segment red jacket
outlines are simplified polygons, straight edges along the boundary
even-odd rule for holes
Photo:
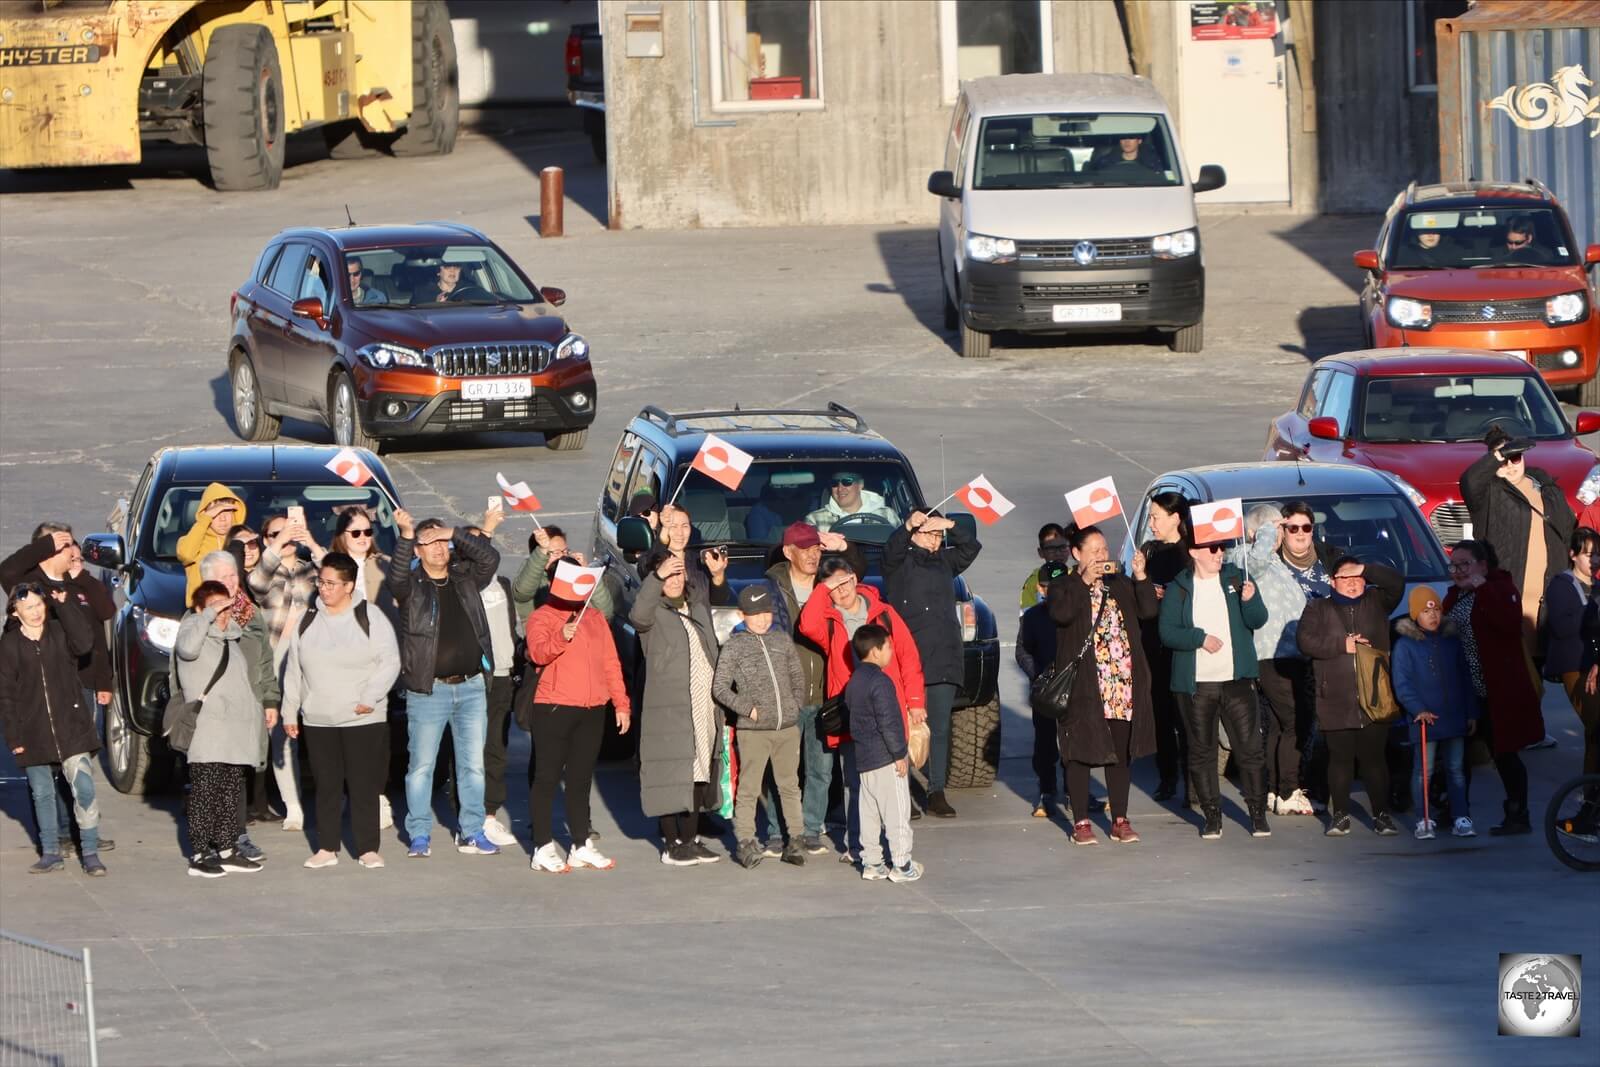
[[[531,661],[541,667],[534,703],[589,707],[604,705],[609,700],[617,711],[632,713],[614,641],[607,620],[597,611],[585,611],[572,641],[566,641],[560,632],[573,615],[565,608],[546,603],[531,614],[526,624],[528,653]]]
[[[824,650],[826,658],[826,694],[830,698],[842,693],[854,670],[855,658],[842,616],[823,585],[819,582],[800,613],[798,625],[800,633]],[[857,592],[868,602],[867,621],[885,627],[891,635],[893,657],[886,672],[895,685],[909,729],[909,707],[924,707],[925,683],[920,657],[909,629],[898,613],[882,601],[876,590],[861,583]]]
[[[1486,702],[1495,753],[1515,752],[1544,738],[1545,730],[1535,676],[1522,642],[1523,617],[1516,585],[1510,574],[1502,570],[1490,571],[1487,582],[1478,589],[1469,616],[1487,694]],[[1460,589],[1452,586],[1442,603],[1446,616],[1460,599]]]

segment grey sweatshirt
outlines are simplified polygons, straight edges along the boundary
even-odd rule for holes
[[[795,726],[806,697],[806,680],[791,637],[774,626],[765,634],[757,635],[746,630],[735,631],[722,647],[717,662],[713,684],[713,695],[719,703],[738,715],[738,729],[776,730]],[[752,720],[751,710],[758,710],[758,715]]]
[[[222,633],[215,628],[216,610],[208,609],[201,613],[190,612],[181,620],[174,647],[178,681],[187,700],[204,700],[187,756],[189,763],[218,763],[256,766],[266,734],[263,706],[251,681],[252,658],[241,642],[243,633],[235,621]],[[228,668],[209,693],[206,688],[222,656],[225,643],[229,650]]]
[[[369,635],[363,633],[356,615],[355,602],[338,615],[320,609],[303,635],[294,627],[285,660],[282,713],[285,725],[303,721],[306,725],[320,727],[356,726],[386,721],[387,697],[400,672],[400,657],[394,629],[382,610],[368,608]],[[369,714],[356,715],[357,704],[374,708]]]

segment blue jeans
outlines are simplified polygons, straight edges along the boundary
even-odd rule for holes
[[[834,754],[827,749],[817,726],[817,716],[821,705],[806,705],[800,710],[799,727],[801,732],[803,785],[802,802],[805,836],[821,836],[824,830],[834,765]]]
[[[487,730],[487,698],[482,675],[475,675],[466,681],[453,684],[436,681],[431,694],[407,691],[409,762],[405,782],[407,809],[405,826],[409,839],[429,836],[433,825],[432,797],[435,765],[445,726],[450,726],[455,756],[456,784],[460,806],[459,831],[463,840],[480,834],[485,820],[484,801],[485,780],[483,754]]]
[[[1418,742],[1419,757],[1415,765],[1412,783],[1414,810],[1420,821],[1427,784],[1423,782],[1423,763],[1425,759],[1430,776],[1436,775],[1442,766],[1447,778],[1447,787],[1452,817],[1457,818],[1469,816],[1464,760],[1466,737],[1457,737],[1440,740],[1431,740],[1424,746]]]
[[[98,852],[99,839],[98,830],[99,816],[92,771],[92,757],[88,754],[77,754],[67,758],[59,765],[74,798],[74,812],[79,826],[82,854],[89,855]],[[59,797],[55,776],[55,764],[28,766],[26,772],[38,825],[42,853],[60,854],[60,826],[57,808]]]
[[[952,710],[959,687],[953,683],[937,683],[926,685],[925,707],[930,735],[930,752],[928,764],[928,789],[930,793],[943,791],[947,780],[950,757]]]

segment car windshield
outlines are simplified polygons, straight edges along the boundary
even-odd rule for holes
[[[1546,440],[1568,437],[1568,427],[1542,378],[1532,375],[1461,375],[1371,379],[1366,383],[1360,439],[1376,443],[1481,441],[1492,424],[1500,424],[1510,435]]]
[[[259,534],[266,517],[296,505],[304,508],[307,526],[312,538],[326,549],[333,538],[340,513],[358,505],[375,517],[376,541],[380,551],[391,553],[396,539],[390,503],[374,484],[361,487],[346,485],[300,485],[277,481],[271,482],[229,484],[245,505],[247,525]],[[166,490],[147,528],[147,557],[175,562],[178,540],[193,527],[205,485],[173,485]]]
[[[999,116],[985,119],[980,130],[973,188],[981,190],[1151,186],[1175,186],[1183,183],[1166,120],[1161,115],[1116,113],[1050,113],[1046,114]]]
[[[491,246],[479,244],[362,249],[345,253],[346,299],[360,306],[397,308],[537,302],[541,300],[509,261]]]
[[[852,539],[879,543],[920,504],[905,468],[899,463],[843,460],[790,460],[753,463],[737,490],[728,490],[708,476],[684,468],[679,477],[687,477],[676,502],[688,511],[701,544],[738,543],[765,546],[779,545],[785,528],[795,521],[809,521],[821,531],[834,530]]]
[[[1298,498],[1310,504],[1315,514],[1316,538],[1330,546],[1335,556],[1350,555],[1369,563],[1378,563],[1396,570],[1413,582],[1446,580],[1448,564],[1432,530],[1426,526],[1414,507],[1400,495],[1325,495]],[[1256,498],[1244,500],[1246,515],[1256,505],[1266,503],[1280,508],[1286,500]]]
[[[1402,214],[1393,225],[1386,267],[1395,270],[1465,269],[1495,267],[1575,265],[1580,254],[1562,217],[1553,208],[1517,206],[1486,206],[1434,211],[1415,209]]]

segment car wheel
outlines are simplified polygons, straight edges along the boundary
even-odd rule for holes
[[[582,429],[556,434],[545,434],[545,444],[550,450],[563,452],[581,450],[585,447],[588,433],[588,427]]]
[[[270,32],[263,26],[234,24],[219,28],[211,35],[205,54],[202,81],[202,107],[204,142],[212,179],[218,191],[272,190],[279,185],[284,164],[286,143],[283,79],[277,50]]]
[[[1204,327],[1202,321],[1183,327],[1171,333],[1168,338],[1168,345],[1172,351],[1182,353],[1198,353],[1203,350],[1204,340]]]
[[[353,384],[348,374],[341,373],[335,379],[331,390],[329,410],[329,419],[335,442],[344,447],[362,448],[377,452],[381,449],[379,440],[367,434],[362,426]]]
[[[238,436],[245,441],[262,442],[273,440],[279,436],[282,418],[267,411],[262,395],[259,381],[249,356],[241,352],[233,358],[231,373],[231,390],[235,428]]]
[[[125,794],[140,795],[162,792],[172,778],[174,757],[163,739],[143,735],[134,730],[123,708],[119,693],[114,692],[112,701],[103,711],[104,762],[107,778],[117,791]]]
[[[1000,753],[1001,725],[1000,697],[996,696],[989,703],[958,709],[952,712],[949,768],[946,783],[948,788],[984,788],[993,784],[997,773]]]
[[[413,4],[412,54],[413,108],[402,131],[391,146],[395,156],[404,157],[450,154],[456,141],[459,120],[458,63],[450,19],[443,2],[434,1]]]
[[[991,334],[972,329],[964,323],[960,323],[961,357],[969,359],[977,359],[988,358],[991,353]]]

